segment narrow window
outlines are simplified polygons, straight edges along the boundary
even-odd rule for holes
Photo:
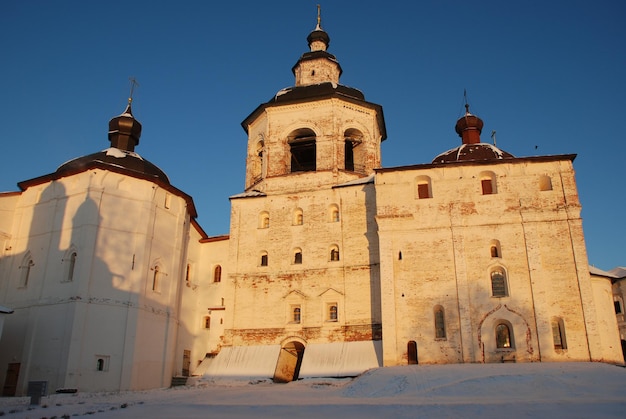
[[[222,270],[221,265],[217,265],[214,270],[214,279],[213,277],[214,282],[221,282],[221,276]]]
[[[153,291],[158,291],[159,287],[159,267],[158,265],[153,268],[152,288]]]
[[[267,253],[263,253],[261,256],[261,260],[260,265],[263,266],[268,266],[268,257]]]
[[[434,311],[435,327],[435,337],[438,339],[446,339],[445,321],[444,311],[441,306],[436,306]]]
[[[329,213],[331,222],[339,222],[340,217],[339,214],[339,210],[337,206],[333,204],[333,205],[330,206],[330,211]]]
[[[294,306],[292,312],[292,322],[295,323],[300,323],[301,321],[301,308],[298,306]]]
[[[400,250],[398,253],[398,260],[402,260],[402,253]]]
[[[551,323],[554,343],[554,349],[567,349],[565,334],[565,330],[563,320],[560,318],[554,318]]]
[[[203,325],[204,329],[210,329],[211,320],[210,316],[205,316],[203,319]]]
[[[191,265],[189,264],[188,263],[186,267],[185,280],[187,283],[190,282],[191,278]]]
[[[500,349],[512,348],[512,341],[509,326],[503,323],[501,323],[496,326],[496,347]]]
[[[96,367],[97,371],[103,371],[104,369],[104,359],[100,358],[97,359]]]
[[[294,253],[294,264],[302,264],[302,251],[299,249],[297,249]]]
[[[344,162],[345,170],[352,171],[354,171],[354,162],[353,143],[351,140],[347,139],[344,143]]]
[[[336,303],[332,303],[328,305],[328,320],[331,321],[337,321],[338,317],[338,312]]]
[[[506,281],[505,271],[501,268],[495,268],[491,273],[491,277],[492,297],[505,297],[509,294],[507,292]]]
[[[73,281],[74,274],[77,256],[77,252],[72,252],[69,258],[68,263],[69,263],[68,268],[67,275],[66,279],[68,282]]]
[[[618,314],[622,314],[622,309],[621,302],[619,300],[615,300],[617,301],[614,301],[614,305],[615,313]]]
[[[20,275],[20,281],[18,286],[21,288],[26,288],[28,285],[31,272],[31,268],[35,265],[29,253],[24,259],[20,267],[21,272]]]
[[[223,297],[221,299],[221,305],[223,308],[224,304],[225,301]]]
[[[333,246],[331,249],[330,254],[330,260],[333,261],[339,261],[340,259],[339,249],[337,246]]]

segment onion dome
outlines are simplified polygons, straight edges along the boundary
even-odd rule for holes
[[[478,117],[469,112],[469,105],[465,104],[466,112],[457,122],[455,126],[455,130],[462,140],[462,145],[440,154],[433,159],[432,163],[445,163],[463,161],[494,160],[509,158],[514,158],[514,156],[507,152],[500,149],[494,145],[481,142],[480,137],[483,126],[483,121]]]
[[[129,102],[124,112],[110,120],[108,136],[112,146],[102,151],[68,161],[57,169],[56,173],[62,175],[77,173],[94,168],[99,168],[123,173],[136,177],[153,180],[159,180],[169,184],[169,180],[166,174],[154,164],[146,160],[134,151],[135,146],[138,145],[142,127],[140,123],[133,117],[129,98]]]
[[[139,144],[139,139],[141,134],[142,126],[134,117],[132,114],[131,103],[131,98],[124,112],[120,115],[111,119],[109,123],[109,131],[108,135],[111,146],[123,150],[130,151],[134,151],[135,146]]]
[[[321,28],[321,12],[320,5],[318,5],[317,25],[313,31],[308,35],[307,40],[309,46],[312,51],[319,51],[317,50],[325,51],[329,47],[330,43],[330,38],[328,34]]]

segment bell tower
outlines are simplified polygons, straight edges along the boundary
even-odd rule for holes
[[[386,136],[382,106],[366,101],[362,91],[338,83],[343,70],[335,56],[327,52],[331,37],[321,28],[321,16],[318,8],[317,24],[307,38],[309,50],[303,54],[292,68],[296,85],[278,91],[269,101],[260,105],[241,123],[248,136],[245,191],[256,190],[266,193],[277,192],[296,192],[307,189],[333,186],[370,175],[381,164],[380,145]]]

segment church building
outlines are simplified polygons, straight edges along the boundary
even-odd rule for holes
[[[0,375],[5,396],[24,395],[29,381],[47,381],[50,389],[90,391],[136,390],[169,386],[175,376],[205,375],[268,379],[283,382],[305,377],[351,377],[371,368],[408,364],[595,361],[623,364],[610,280],[591,281],[573,167],[574,155],[517,157],[481,140],[482,120],[467,109],[455,125],[461,144],[426,163],[400,167],[381,168],[381,143],[387,139],[382,106],[367,101],[362,91],[340,84],[342,69],[336,57],[328,52],[330,37],[321,27],[319,13],[317,25],[307,38],[309,48],[294,65],[295,86],[280,91],[249,114],[241,124],[247,135],[245,189],[232,195],[229,234],[209,238],[198,223],[193,198],[171,184],[165,172],[136,153],[142,130],[129,105],[123,113],[110,121],[108,149],[64,163],[55,172],[18,183],[20,191],[0,193],[0,305],[8,308],[0,341]]]

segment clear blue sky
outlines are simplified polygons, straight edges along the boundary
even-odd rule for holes
[[[229,196],[243,191],[246,136],[239,122],[281,88],[295,84],[291,68],[307,48],[306,37],[316,24],[316,1],[299,0],[210,2],[206,1],[3,1],[0,6],[0,115],[2,150],[0,191],[15,191],[17,182],[53,172],[62,162],[107,148],[108,120],[125,109],[131,75],[140,83],[134,94],[133,111],[144,127],[137,152],[163,169],[175,186],[193,196],[199,213],[198,221],[210,235],[229,233]],[[331,37],[330,52],[336,55],[344,71],[341,83],[363,90],[367,100],[384,106],[388,136],[382,148],[384,167],[430,162],[435,155],[460,144],[453,125],[463,110],[463,90],[467,89],[471,110],[485,121],[483,141],[496,129],[498,146],[516,156],[577,153],[575,164],[590,264],[607,270],[626,263],[625,181],[626,49],[626,1],[401,1],[322,1],[322,25]]]

